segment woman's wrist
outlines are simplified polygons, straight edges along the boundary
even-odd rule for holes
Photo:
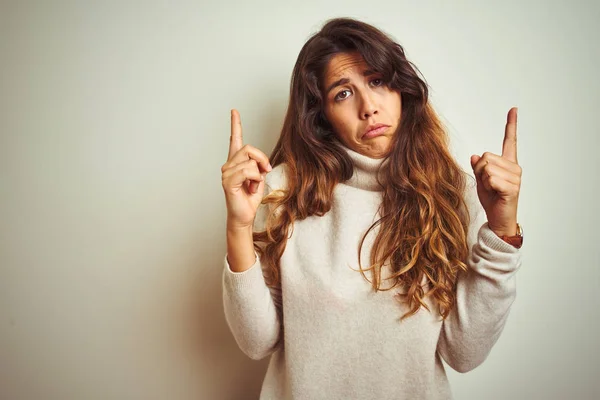
[[[251,267],[255,262],[255,257],[252,226],[248,227],[232,227],[231,230],[229,226],[226,233],[227,239],[227,259],[231,270],[235,272],[243,272]]]
[[[509,237],[512,236],[516,236],[518,232],[517,223],[517,221],[513,221],[515,222],[509,223],[507,227],[497,227],[491,226],[488,221],[488,225],[493,232],[499,237],[505,236]]]
[[[253,229],[253,225],[239,225],[231,221],[227,220],[226,227],[227,232],[237,234],[252,233]]]

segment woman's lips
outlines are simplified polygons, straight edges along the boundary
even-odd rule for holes
[[[386,131],[389,127],[387,126],[384,126],[377,128],[370,131],[365,134],[362,138],[365,139],[373,138],[374,137],[379,136]]]

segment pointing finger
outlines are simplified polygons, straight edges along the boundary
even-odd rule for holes
[[[518,108],[514,107],[509,110],[507,117],[507,121],[505,129],[505,135],[503,143],[502,153],[502,157],[503,157],[513,162],[517,163],[517,109]]]
[[[239,112],[235,109],[231,109],[231,130],[229,150],[228,157],[229,161],[243,146],[241,119]]]

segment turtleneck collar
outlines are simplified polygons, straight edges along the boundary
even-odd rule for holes
[[[381,167],[385,165],[389,162],[389,158],[384,164],[383,158],[379,159],[372,158],[357,152],[345,146],[342,146],[352,161],[354,168],[354,172],[351,178],[344,182],[346,185],[369,191],[382,191],[383,187],[377,182],[377,174]]]

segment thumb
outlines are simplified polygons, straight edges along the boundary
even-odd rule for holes
[[[470,159],[470,162],[473,169],[475,168],[475,166],[480,159],[481,157],[477,155],[472,155]]]

